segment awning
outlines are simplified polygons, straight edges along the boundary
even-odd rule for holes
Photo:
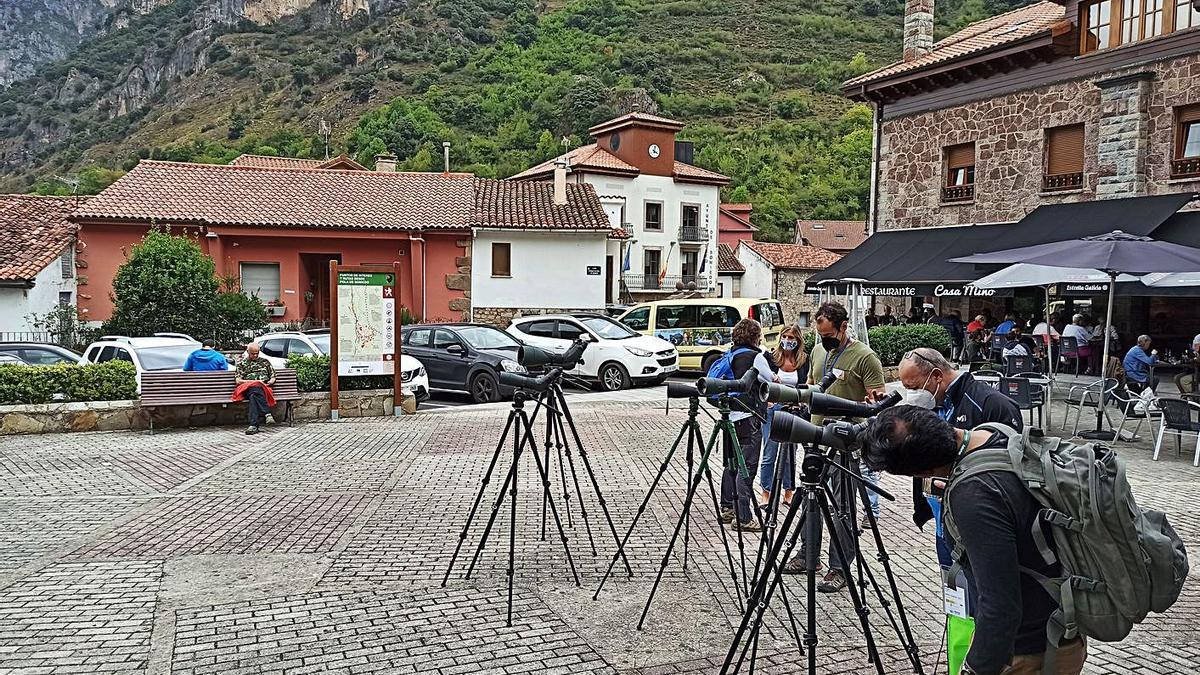
[[[1011,294],[1011,290],[975,290],[970,283],[996,270],[998,266],[980,266],[947,262],[950,258],[1106,233],[1116,229],[1200,248],[1200,214],[1177,214],[1179,209],[1197,197],[1192,193],[1173,194],[1040,206],[1019,222],[1011,223],[889,230],[879,231],[830,267],[811,276],[805,287],[810,293],[831,285],[837,293],[845,292],[847,281],[861,283],[861,294],[878,296],[999,297]],[[1174,295],[1137,284],[1129,284],[1146,290],[1145,295]],[[1188,294],[1185,289],[1170,289]],[[1169,231],[1158,232],[1161,226]]]

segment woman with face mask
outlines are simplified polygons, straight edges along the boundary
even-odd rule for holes
[[[770,503],[770,491],[774,483],[776,469],[783,472],[781,479],[784,492],[782,503],[789,505],[794,487],[794,468],[785,460],[790,460],[789,444],[782,447],[782,454],[780,444],[770,439],[770,428],[774,413],[782,408],[782,404],[775,404],[768,410],[766,423],[763,433],[764,446],[760,463],[760,481],[764,506]],[[779,367],[774,379],[775,383],[794,387],[807,380],[808,370],[808,359],[804,348],[803,329],[796,323],[785,328],[781,333],[777,347],[772,356],[773,362]]]

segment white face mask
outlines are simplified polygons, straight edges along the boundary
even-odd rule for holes
[[[781,348],[786,351],[790,351],[795,350],[798,346],[798,341],[794,340],[786,339],[782,339],[780,343]]]
[[[903,389],[904,404],[926,409],[931,410],[937,408],[937,402],[934,395],[925,389],[933,373],[930,373],[922,387],[918,389]]]

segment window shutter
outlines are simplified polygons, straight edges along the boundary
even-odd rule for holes
[[[1054,128],[1046,130],[1047,152],[1046,173],[1052,175],[1082,173],[1084,162],[1084,124],[1079,124]]]
[[[1200,104],[1193,104],[1178,108],[1178,118],[1180,123],[1200,122]]]
[[[954,169],[972,166],[975,164],[975,147],[974,143],[967,143],[953,146],[948,146],[945,151],[948,168]]]
[[[241,263],[241,288],[244,293],[257,297],[261,302],[265,303],[281,299],[280,292],[280,270],[278,264],[256,263]]]
[[[511,276],[511,248],[509,243],[492,243],[492,276],[505,277]]]

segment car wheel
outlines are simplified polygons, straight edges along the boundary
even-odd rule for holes
[[[601,368],[598,374],[598,379],[602,390],[607,391],[616,391],[629,388],[631,384],[630,377],[626,369],[618,363],[608,363]]]
[[[475,403],[485,403],[499,400],[499,390],[497,378],[488,371],[478,373],[472,377],[469,386],[469,391],[472,398]]]
[[[708,373],[712,366],[723,354],[714,352],[706,355],[701,362],[701,371],[706,374]]]

